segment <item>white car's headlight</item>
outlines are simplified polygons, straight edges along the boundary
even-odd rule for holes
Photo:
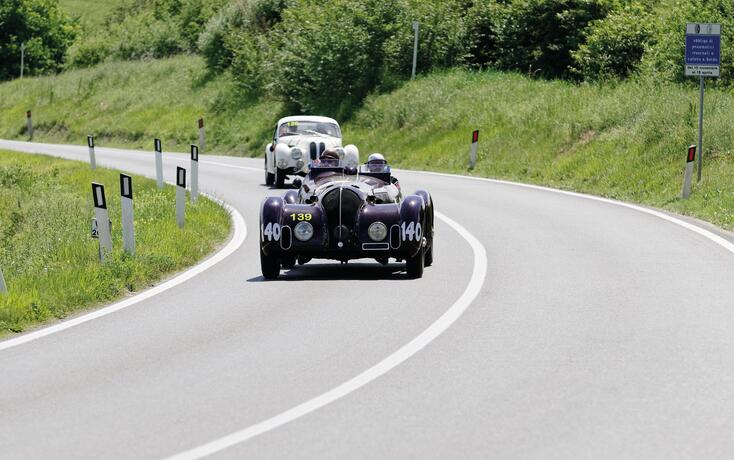
[[[381,241],[385,239],[387,235],[387,228],[385,224],[381,222],[373,222],[368,228],[368,235],[372,240],[377,242]]]
[[[288,162],[286,159],[282,158],[277,161],[277,166],[282,169],[284,169],[288,167]]]
[[[304,242],[309,240],[313,235],[314,231],[312,225],[307,222],[299,222],[294,228],[294,234],[296,238],[300,241]]]
[[[304,161],[302,160],[298,160],[296,163],[296,167],[295,165],[296,170],[301,170],[305,165]]]
[[[294,147],[291,151],[291,158],[294,159],[299,159],[302,157],[303,153],[300,148]]]

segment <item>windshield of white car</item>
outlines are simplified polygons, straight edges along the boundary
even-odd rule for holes
[[[311,134],[322,135],[341,138],[341,133],[338,125],[327,122],[305,121],[292,121],[281,124],[278,130],[278,136],[280,137],[305,134]]]

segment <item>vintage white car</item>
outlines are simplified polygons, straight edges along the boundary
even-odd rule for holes
[[[272,140],[265,148],[265,184],[282,188],[288,175],[296,175],[305,176],[308,172],[308,166],[310,162],[317,159],[324,150],[342,147],[342,135],[339,125],[334,119],[318,116],[291,116],[280,119],[277,123]]]

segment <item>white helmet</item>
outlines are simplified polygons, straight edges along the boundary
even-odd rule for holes
[[[379,153],[374,153],[368,156],[367,163],[386,163],[386,161],[383,155]]]

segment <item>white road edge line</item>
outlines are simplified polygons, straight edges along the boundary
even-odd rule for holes
[[[178,275],[148,290],[129,298],[92,312],[64,322],[28,333],[21,336],[0,342],[0,351],[21,345],[113,313],[141,302],[185,282],[215,265],[236,251],[245,241],[247,234],[247,228],[243,216],[233,207],[221,200],[208,194],[203,194],[219,204],[231,214],[234,231],[231,239],[222,249],[209,258]]]
[[[730,252],[734,253],[734,244],[726,239],[708,230],[696,225],[659,211],[634,204],[611,199],[597,196],[546,187],[538,185],[528,184],[502,180],[454,174],[432,172],[428,171],[400,170],[399,171],[411,174],[413,173],[479,181],[500,184],[561,194],[595,201],[627,208],[653,216],[682,227],[699,235],[717,244]]]
[[[263,421],[190,450],[171,456],[166,460],[179,460],[198,459],[211,455],[265,433],[313,412],[355,391],[390,371],[417,353],[438,337],[459,319],[480,292],[487,272],[487,260],[486,251],[482,243],[461,225],[439,212],[435,212],[436,216],[450,226],[469,243],[474,255],[474,260],[471,278],[465,290],[452,306],[424,331],[405,345],[375,365],[349,380],[336,387],[297,406]]]

